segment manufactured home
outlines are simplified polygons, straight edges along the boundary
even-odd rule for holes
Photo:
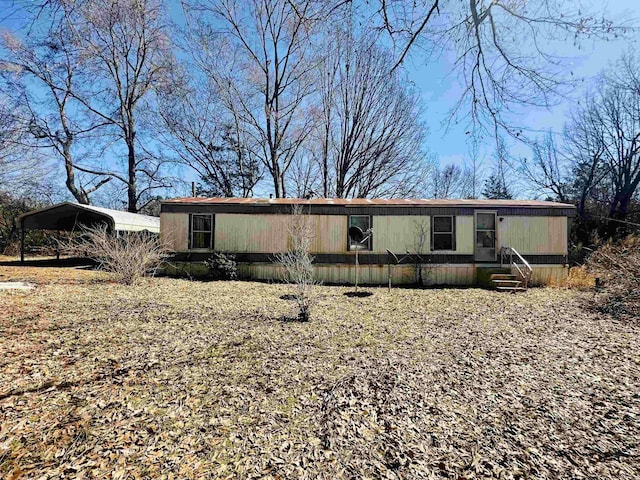
[[[576,210],[573,205],[541,201],[495,200],[325,199],[189,198],[180,198],[162,202],[160,221],[161,239],[174,250],[173,268],[196,274],[213,251],[224,251],[236,254],[240,275],[246,279],[281,280],[281,271],[274,259],[277,254],[286,251],[291,244],[289,227],[295,219],[292,211],[297,204],[312,227],[312,249],[317,280],[327,283],[347,283],[386,284],[391,277],[392,284],[410,284],[421,278],[424,283],[436,285],[474,285],[491,269],[505,268],[535,284],[559,283],[567,277],[568,232]]]

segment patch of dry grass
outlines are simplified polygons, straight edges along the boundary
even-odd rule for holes
[[[586,267],[582,266],[579,266],[570,268],[566,284],[568,288],[579,290],[590,290],[594,288],[596,284],[596,278],[593,274],[588,271]]]
[[[640,327],[582,310],[583,293],[557,289],[533,289],[519,296],[474,289],[450,290],[371,289],[371,297],[349,298],[342,287],[322,287],[312,323],[283,323],[277,319],[291,313],[292,302],[279,298],[288,292],[286,286],[244,282],[194,282],[163,278],[132,287],[111,284],[93,271],[94,281],[44,284],[29,294],[0,294],[0,476],[53,476],[106,478],[638,478],[640,474]]]
[[[0,281],[27,281],[41,285],[48,284],[67,284],[98,283],[111,281],[111,276],[107,273],[95,270],[89,267],[37,267],[16,265],[6,266],[0,265]],[[13,257],[7,257],[11,259],[5,261],[14,261]]]

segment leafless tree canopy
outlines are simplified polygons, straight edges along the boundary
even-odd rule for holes
[[[563,202],[568,202],[570,198],[570,186],[568,183],[570,173],[566,171],[566,165],[553,134],[550,132],[540,140],[535,141],[532,146],[532,159],[523,158],[521,164],[521,170],[527,179],[538,191],[544,195],[548,195],[557,200]],[[579,152],[587,150],[587,145],[580,142],[574,146],[579,148]]]
[[[14,4],[26,17],[24,29],[3,34],[0,46],[0,86],[13,110],[0,121],[9,128],[1,136],[0,172],[26,171],[26,163],[54,160],[69,193],[82,204],[106,199],[135,213],[157,203],[158,195],[170,195],[181,177],[199,176],[202,195],[245,196],[273,191],[275,196],[374,197],[479,197],[484,177],[477,145],[463,165],[437,165],[426,152],[426,130],[420,96],[403,68],[410,52],[415,59],[454,58],[453,69],[464,89],[449,118],[472,124],[468,132],[476,141],[489,130],[501,150],[501,133],[523,137],[514,120],[521,107],[549,107],[571,86],[563,60],[554,55],[556,45],[578,44],[585,38],[604,40],[635,33],[635,27],[558,0],[525,1],[521,0],[379,0],[373,3],[305,0],[116,0],[15,0]],[[622,220],[633,210],[638,188],[638,73],[631,57],[606,76],[572,118],[562,136],[544,138],[532,144],[533,153],[517,170],[540,193],[565,201],[575,201],[583,213],[590,202],[608,206],[604,215]],[[497,161],[491,178],[504,186],[511,177],[510,162]],[[27,149],[29,162],[18,162],[8,146]],[[184,15],[172,26],[170,15]]]
[[[325,55],[320,65],[318,83],[320,87],[318,108],[315,112],[316,121],[316,156],[322,182],[316,187],[323,196],[340,198],[380,196],[384,197],[415,196],[424,185],[428,164],[423,145],[425,127],[420,119],[419,99],[407,80],[399,71],[392,72],[392,56],[374,43],[372,36],[354,40],[352,34],[346,33],[327,43]]]
[[[568,127],[567,134],[574,164],[577,179],[581,182],[584,197],[590,194],[600,200],[605,200],[608,206],[607,217],[620,220],[626,220],[633,200],[637,195],[640,182],[640,73],[636,58],[627,55],[617,64],[615,69],[604,75],[598,88],[590,97],[586,107],[578,112]],[[578,141],[582,142],[582,148],[578,149]]]
[[[597,114],[593,120],[598,127],[605,146],[603,158],[612,195],[610,199],[609,217],[625,220],[629,211],[632,200],[637,193],[640,182],[640,71],[636,57],[626,56],[618,64],[618,68],[605,77],[605,84],[595,104]]]
[[[430,196],[437,199],[458,198],[462,198],[467,197],[471,186],[470,182],[471,178],[467,175],[464,169],[460,166],[452,164],[436,166],[431,176]]]
[[[38,147],[52,150],[63,162],[67,189],[80,203],[88,203],[90,194],[112,179],[120,181],[126,192],[128,210],[134,212],[144,207],[154,190],[170,186],[163,179],[163,163],[152,151],[151,142],[145,137],[148,112],[154,107],[153,92],[162,85],[171,66],[173,45],[170,40],[164,2],[160,0],[63,0],[42,1],[22,7],[32,17],[23,41],[6,33],[0,48],[6,56],[3,60],[5,79],[9,76],[29,115],[30,138]]]
[[[13,103],[7,95],[0,93],[0,183],[4,184],[17,175],[21,175],[23,171],[24,165],[18,157],[19,148],[18,147],[24,133],[25,127],[16,113],[19,107]]]
[[[617,230],[626,231],[625,225],[635,210],[634,204],[638,199],[640,180],[640,74],[635,56],[626,55],[601,76],[596,88],[589,92],[579,108],[575,108],[561,136],[556,138],[550,134],[534,144],[532,160],[522,159],[521,171],[540,193],[561,201],[573,202],[577,205],[578,215],[583,221],[614,219],[606,230],[601,230],[600,234],[611,237]]]
[[[98,143],[104,122],[88,119],[77,111],[78,105],[73,96],[76,89],[76,79],[80,77],[86,65],[79,49],[69,34],[67,23],[52,17],[48,22],[48,27],[32,33],[24,42],[8,32],[4,32],[0,38],[0,47],[7,54],[0,61],[0,73],[15,102],[20,106],[14,113],[23,125],[23,133],[15,139],[14,147],[29,150],[38,149],[44,154],[49,152],[62,161],[67,189],[79,203],[90,204],[90,195],[113,178],[109,176],[89,174],[77,176],[77,168],[86,164],[87,152],[78,150],[78,144],[84,141]]]
[[[468,1],[442,0],[380,0],[376,24],[381,31],[386,31],[395,41],[399,51],[397,65],[401,64],[410,52],[422,49],[428,60],[444,52],[453,52],[456,57],[454,69],[465,86],[464,93],[451,113],[469,117],[472,121],[496,128],[501,127],[514,134],[516,129],[507,122],[506,115],[518,106],[549,106],[558,100],[558,93],[564,92],[571,76],[553,49],[557,41],[577,43],[586,38],[603,40],[634,33],[632,26],[603,17],[602,12],[585,10],[578,5],[560,0],[521,1],[517,0],[472,0]]]
[[[160,113],[165,131],[164,142],[174,153],[180,163],[193,169],[201,179],[203,192],[210,196],[229,197],[246,197],[251,196],[256,185],[262,178],[263,165],[248,146],[247,136],[245,128],[233,111],[229,112],[221,105],[220,96],[215,82],[209,79],[190,78],[191,82],[182,88],[174,84],[170,92],[161,99]]]
[[[113,127],[115,134],[125,145],[126,157],[125,174],[110,172],[111,176],[126,184],[128,211],[136,212],[144,206],[144,200],[153,190],[167,186],[161,179],[162,162],[141,141],[141,129],[144,119],[144,109],[149,109],[153,104],[153,92],[167,80],[173,62],[164,2],[157,0],[99,0],[82,4],[78,9],[79,20],[75,34],[86,55],[91,58],[85,75],[97,77],[101,82],[85,82],[82,90],[76,97],[89,112]],[[139,185],[141,176],[144,183]]]
[[[345,19],[337,19],[331,16],[344,9],[328,9],[326,4],[311,2],[252,1],[249,9],[242,9],[232,0],[190,3],[188,45],[198,67],[214,84],[208,87],[215,95],[218,107],[233,131],[246,158],[258,159],[271,178],[275,195],[284,196],[291,192],[298,196],[412,196],[418,193],[425,179],[423,145],[425,128],[419,118],[420,101],[401,71],[393,71],[393,55],[376,45],[374,36],[351,31],[353,26]]]
[[[55,183],[52,179],[55,175],[55,169],[48,157],[44,155],[29,143],[29,123],[25,120],[29,117],[24,107],[12,96],[5,94],[0,88],[0,193],[12,192],[12,198],[22,196],[26,198],[50,201],[59,195]]]
[[[309,135],[311,124],[305,110],[306,101],[314,90],[311,73],[314,67],[312,52],[314,29],[318,21],[320,4],[311,0],[284,2],[277,0],[252,0],[248,2],[233,0],[196,1],[190,12],[196,12],[197,18],[207,20],[194,21],[202,48],[217,58],[212,65],[216,65],[216,72],[210,71],[219,89],[222,103],[232,117],[242,124],[247,148],[266,168],[271,178],[276,197],[287,196],[287,173]]]

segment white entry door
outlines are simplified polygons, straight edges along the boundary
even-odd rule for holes
[[[484,211],[475,211],[475,261],[495,262],[497,258],[496,251],[496,212]]]

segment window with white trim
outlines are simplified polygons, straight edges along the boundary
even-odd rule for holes
[[[190,226],[189,239],[190,249],[213,249],[213,233],[214,219],[212,214],[191,214],[190,219]]]
[[[438,251],[436,250],[450,251],[455,250],[455,216],[432,216],[432,250]]]

